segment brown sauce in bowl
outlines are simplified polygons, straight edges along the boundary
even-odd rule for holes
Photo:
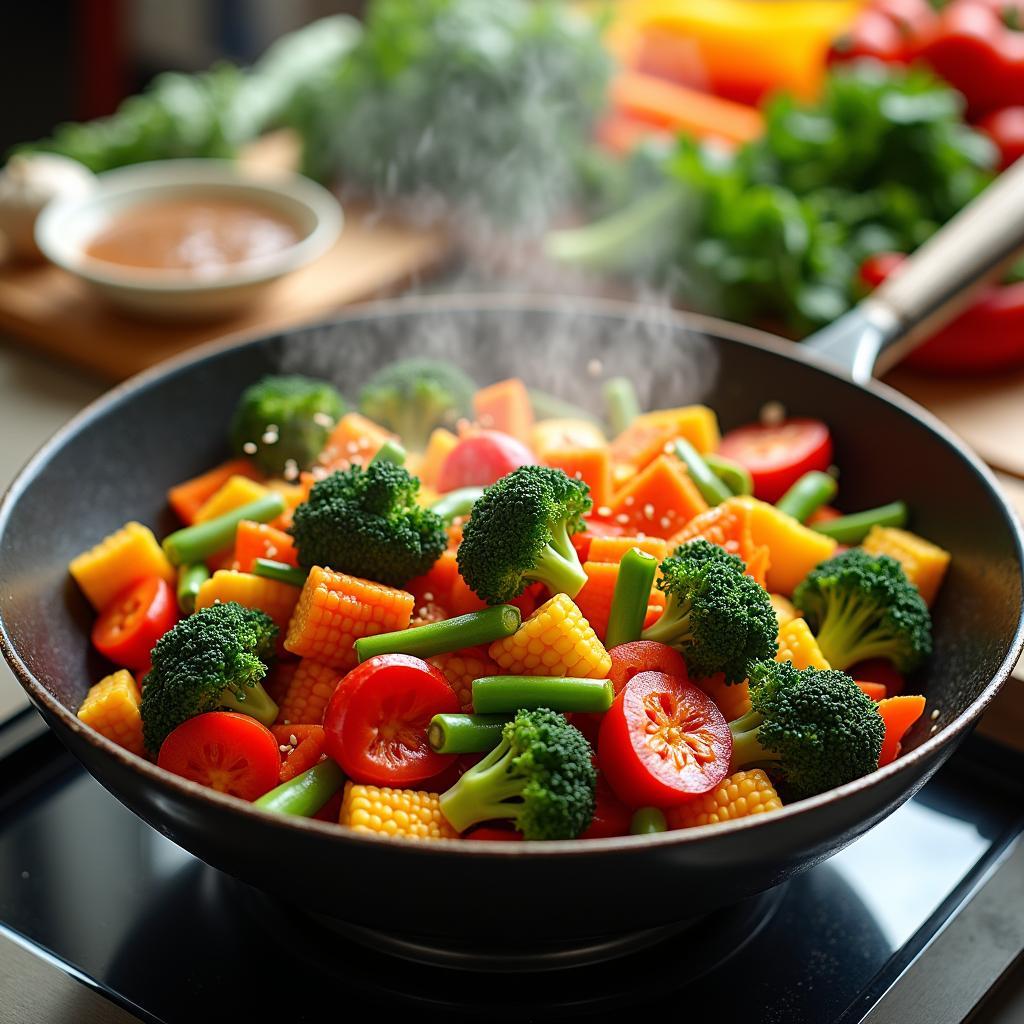
[[[133,268],[177,270],[197,276],[215,275],[230,266],[276,254],[296,244],[301,236],[295,225],[286,217],[262,205],[241,200],[184,198],[147,202],[118,213],[85,245],[84,252],[90,258]]]

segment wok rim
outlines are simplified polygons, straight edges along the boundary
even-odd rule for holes
[[[873,379],[867,386],[856,384],[825,360],[804,347],[761,330],[704,315],[616,299],[514,292],[494,294],[461,293],[402,297],[355,304],[329,316],[269,332],[265,330],[235,332],[196,347],[130,377],[92,401],[51,436],[23,465],[0,500],[0,537],[22,493],[50,459],[71,438],[126,397],[174,373],[224,352],[284,335],[356,321],[448,311],[489,313],[507,311],[556,315],[571,309],[590,316],[642,319],[652,317],[683,330],[761,350],[816,368],[857,390],[870,392],[918,421],[956,451],[989,491],[1011,529],[1024,593],[1024,528],[990,470],[952,430],[927,410],[888,385]],[[755,815],[731,821],[648,835],[535,842],[509,841],[455,843],[451,840],[425,839],[417,841],[340,829],[337,824],[277,814],[179,777],[122,748],[83,723],[38,680],[19,655],[0,615],[0,650],[36,708],[41,704],[64,728],[158,786],[169,787],[178,797],[195,799],[233,815],[268,823],[341,844],[353,843],[374,848],[382,844],[425,856],[448,852],[457,856],[560,858],[572,855],[637,852],[640,848],[688,844],[773,825],[812,812],[921,767],[959,739],[973,725],[1003,686],[1024,650],[1024,602],[1009,648],[997,671],[970,705],[945,727],[890,764],[852,782],[782,807],[770,815]]]

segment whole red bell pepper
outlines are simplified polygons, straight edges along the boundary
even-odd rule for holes
[[[1024,104],[1024,0],[954,0],[908,45],[908,57],[925,63],[962,93],[967,101],[969,118],[976,119],[999,108]]]
[[[993,285],[984,290],[974,303],[907,357],[903,365],[938,374],[977,374],[994,372],[1024,364],[1024,281],[1009,284]],[[868,258],[860,268],[860,277],[865,287],[874,288],[896,269],[904,257],[897,253],[882,253]]]

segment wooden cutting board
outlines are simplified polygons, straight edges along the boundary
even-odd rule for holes
[[[240,332],[270,331],[321,317],[344,305],[395,292],[439,269],[452,252],[452,243],[445,230],[414,228],[374,211],[346,205],[344,228],[333,249],[314,263],[268,287],[259,304],[234,317],[201,324],[172,324],[136,319],[108,307],[78,280],[51,265],[19,266],[0,262],[0,332],[38,351],[74,363],[112,381],[121,380],[160,361],[209,340]],[[243,158],[250,168],[271,170],[295,165],[295,145],[286,136],[273,136],[256,144]]]

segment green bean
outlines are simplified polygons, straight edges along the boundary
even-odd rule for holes
[[[433,717],[428,728],[427,736],[429,745],[436,753],[479,753],[491,750],[501,742],[503,729],[512,716],[500,714],[438,714]]]
[[[204,563],[200,563],[181,565],[178,571],[177,599],[180,610],[187,615],[194,613],[198,592],[203,583],[210,578],[210,571]]]
[[[659,563],[654,556],[635,547],[626,552],[620,562],[606,631],[605,646],[610,649],[620,644],[638,640],[642,631],[650,599],[651,590]]]
[[[843,544],[853,545],[862,542],[873,526],[900,527],[904,526],[908,519],[908,508],[904,502],[898,501],[886,505],[814,524],[811,528]]]
[[[328,758],[290,780],[276,787],[254,801],[255,807],[278,813],[304,817],[310,817],[316,814],[341,787],[344,781],[344,775],[340,767],[332,760]]]
[[[610,708],[614,699],[614,687],[610,680],[571,677],[511,676],[485,676],[472,682],[472,702],[475,711],[483,714],[512,713],[521,709],[547,708],[562,712],[605,712]]]
[[[627,428],[640,414],[640,406],[632,381],[625,377],[610,378],[604,385],[604,395],[608,419],[612,434],[617,435]]]
[[[713,453],[704,454],[704,460],[715,475],[729,488],[733,495],[753,495],[753,481],[750,472],[742,465],[732,460]]]
[[[709,505],[714,506],[718,505],[732,496],[731,491],[714,473],[707,463],[690,442],[679,437],[674,443],[675,453],[685,465],[689,475]]]
[[[643,807],[635,811],[631,819],[630,834],[637,835],[653,834],[667,831],[667,822],[663,811],[655,807]]]
[[[304,586],[308,575],[306,570],[294,567],[282,562],[257,557],[253,562],[252,574],[262,577],[289,584],[300,588]]]
[[[264,496],[213,519],[177,531],[165,537],[162,546],[171,563],[177,565],[196,563],[232,545],[238,524],[244,519],[264,523],[274,519],[284,511],[285,505],[283,497],[275,492],[270,492]]]
[[[828,474],[817,471],[809,471],[799,478],[776,503],[777,509],[804,523],[811,514],[834,498],[838,488],[836,480]]]
[[[477,487],[467,487],[448,492],[440,497],[431,507],[446,523],[451,524],[456,518],[470,514],[473,506],[483,493],[483,488]]]
[[[407,455],[405,448],[395,441],[387,440],[375,454],[370,461],[371,464],[386,461],[391,462],[397,465],[404,465]]]
[[[468,647],[483,645],[513,634],[521,625],[521,611],[514,605],[499,605],[483,610],[416,627],[359,638],[354,644],[359,663],[381,654],[401,653],[423,658]]]

